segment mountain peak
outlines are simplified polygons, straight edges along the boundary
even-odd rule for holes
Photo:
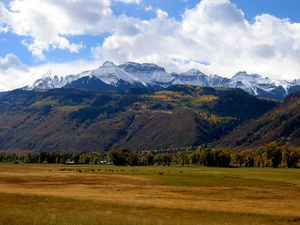
[[[122,69],[127,70],[141,70],[146,71],[144,70],[151,71],[156,71],[167,72],[164,70],[166,69],[162,67],[152,63],[141,63],[131,62],[127,62],[123,64],[122,63],[119,67]]]
[[[131,65],[135,66],[140,65],[139,63],[135,62],[127,61],[129,62],[126,62],[120,65],[120,66],[125,65],[123,66],[127,65],[127,66]]]
[[[237,72],[234,76],[235,77],[248,76],[250,76],[250,74],[249,74],[245,71],[241,71]]]
[[[189,70],[186,72],[182,74],[186,75],[201,75],[206,76],[206,75],[197,69],[193,69],[195,68]]]
[[[278,99],[283,99],[288,94],[300,90],[300,80],[289,81],[272,79],[256,74],[250,74],[245,71],[241,71],[237,73],[230,79],[219,76],[206,75],[197,69],[191,69],[183,73],[169,73],[161,66],[151,63],[145,63],[127,62],[121,65],[117,65],[110,61],[106,61],[98,68],[94,70],[86,71],[76,75],[70,75],[65,77],[55,76],[48,76],[38,80],[31,86],[27,89],[45,89],[60,88],[74,81],[87,76],[90,79],[82,80],[80,80],[89,82],[93,81],[98,82],[98,80],[114,87],[119,87],[121,83],[125,83],[128,85],[140,85],[145,87],[150,86],[165,88],[171,85],[176,85],[178,84],[187,85],[232,88],[239,88],[253,95]],[[91,79],[94,77],[99,80]]]
[[[106,61],[102,66],[95,70],[90,71],[87,75],[91,75],[109,85],[117,86],[119,83],[121,81],[132,84],[137,83],[145,84],[141,80],[127,72],[123,70],[112,62],[108,61]]]
[[[110,67],[111,66],[116,66],[113,62],[109,61],[105,61],[107,62],[104,62],[102,66]]]
[[[174,77],[166,72],[164,68],[159,66],[155,64],[147,63],[140,64],[140,63],[127,62],[119,66],[119,68],[128,73],[142,80],[146,83],[151,84],[160,83],[167,83],[171,82],[174,78]]]
[[[262,76],[258,74],[250,74],[245,71],[240,71],[233,76],[235,77],[249,77],[258,78],[262,78]]]

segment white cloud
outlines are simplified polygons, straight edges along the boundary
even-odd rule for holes
[[[36,80],[46,76],[53,76],[57,75],[60,76],[64,76],[72,74],[76,74],[83,71],[94,69],[100,66],[104,62],[95,60],[93,61],[80,60],[63,63],[55,63],[49,62],[42,65],[29,67],[21,63],[17,56],[12,54],[8,54],[8,55],[0,59],[0,92],[5,91],[11,90],[30,85]]]
[[[156,10],[157,18],[167,18],[168,17],[168,13],[160,9],[158,9]]]
[[[149,20],[140,20],[126,17],[119,24],[112,35],[106,38],[102,46],[99,46],[92,49],[92,52],[95,58],[111,60],[117,63],[121,63],[125,61],[150,62],[163,64],[164,66],[174,58],[174,55],[184,54],[186,44],[184,39],[181,40],[177,33],[179,24],[177,21],[168,18],[166,13],[161,10],[158,10],[156,18]],[[133,29],[136,32],[128,32]]]
[[[0,70],[7,70],[11,68],[21,70],[25,70],[26,67],[25,66],[17,56],[11,53],[9,54],[8,54],[2,58],[0,56]]]
[[[145,11],[147,12],[151,12],[154,11],[154,7],[151,5],[149,5],[145,7]]]
[[[80,43],[70,43],[68,36],[73,35],[78,35],[89,34],[96,35],[101,33],[110,29],[110,25],[113,21],[112,11],[110,8],[110,0],[31,0],[11,0],[8,9],[0,1],[0,27],[5,28],[19,35],[31,37],[23,41],[23,42],[33,54],[33,55],[39,59],[45,59],[44,52],[49,50],[51,48],[67,49],[71,52],[77,52],[84,46]]]
[[[28,71],[26,67],[20,60],[16,55],[10,53],[3,57],[1,58],[0,56],[0,91],[4,91],[9,90],[20,87],[21,86],[17,86],[23,81],[23,77],[22,74],[27,73]]]
[[[0,31],[7,33],[7,29],[19,35],[30,37],[22,41],[34,55],[42,59],[45,51],[55,48],[66,49],[72,52],[78,52],[84,43],[71,43],[68,38],[72,35],[82,35],[87,34],[96,35],[106,31],[110,32],[103,44],[94,47],[90,50],[96,61],[79,61],[58,64],[49,62],[41,66],[27,68],[14,55],[8,55],[0,59],[0,90],[7,90],[27,85],[51,70],[51,74],[65,75],[79,72],[86,69],[92,69],[100,65],[102,61],[110,60],[120,64],[126,61],[148,62],[156,63],[166,67],[169,72],[186,70],[195,67],[206,73],[230,76],[240,70],[257,73],[275,78],[288,79],[300,78],[300,23],[294,23],[286,19],[280,19],[267,14],[259,15],[250,22],[245,19],[244,13],[228,0],[203,0],[195,7],[185,11],[180,20],[169,17],[168,13],[160,9],[154,9],[157,17],[147,20],[143,20],[123,15],[115,17],[110,7],[110,0],[13,0],[7,9],[0,1]]]
[[[251,22],[246,20],[243,12],[228,0],[202,0],[196,7],[185,11],[181,20],[177,21],[161,10],[157,10],[156,18],[149,20],[139,20],[131,18],[123,18],[122,27],[118,24],[112,35],[106,38],[103,45],[92,49],[92,53],[96,58],[107,59],[121,63],[125,61],[152,62],[160,64],[171,70],[183,70],[195,67],[207,73],[216,74],[223,74],[229,76],[240,70],[261,74],[277,78],[285,79],[300,78],[300,63],[299,59],[300,53],[300,24],[292,22],[286,19],[280,19],[267,14],[259,15]],[[126,32],[126,30],[135,30],[135,32]]]
[[[139,4],[143,1],[141,0],[114,0],[117,2],[121,2],[127,4]]]

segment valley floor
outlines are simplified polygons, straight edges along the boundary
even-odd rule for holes
[[[169,225],[220,225],[237,225],[300,224],[300,170],[284,169],[254,168],[231,169],[191,167],[131,167],[97,166],[36,165],[22,165],[0,164],[0,225],[103,225],[150,225],[154,224]]]

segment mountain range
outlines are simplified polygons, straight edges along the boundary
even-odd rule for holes
[[[215,75],[208,76],[195,69],[190,70],[184,73],[167,73],[165,69],[154,64],[127,63],[117,66],[111,62],[107,62],[97,69],[63,77],[54,76],[37,80],[33,85],[4,93],[0,93],[0,151],[7,150],[21,151],[25,150],[36,151],[63,151],[72,152],[95,151],[107,151],[112,149],[123,148],[138,150],[178,148],[190,146],[208,145],[212,147],[239,148],[256,148],[271,142],[276,142],[281,145],[300,146],[300,99],[299,80],[290,81],[280,81],[262,77],[256,74],[238,73],[230,79]]]
[[[154,64],[145,63],[141,64],[132,62],[125,63],[118,66],[111,62],[106,62],[101,66],[94,70],[82,72],[75,75],[69,75],[65,77],[53,76],[55,77],[47,77],[37,80],[33,85],[25,87],[26,90],[63,88],[69,88],[89,90],[124,90],[131,88],[139,87],[159,89],[165,88],[174,85],[190,85],[208,87],[237,88],[241,89],[253,95],[260,97],[271,98],[281,100],[288,95],[297,91],[300,90],[300,80],[289,81],[272,79],[256,74],[249,74],[245,72],[239,72],[229,79],[216,75],[207,75],[195,69],[192,69],[183,73],[167,73],[164,68]]]

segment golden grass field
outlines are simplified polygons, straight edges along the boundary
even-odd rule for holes
[[[300,170],[284,169],[254,168],[229,169],[219,168],[184,167],[131,167],[97,166],[36,165],[22,165],[0,164],[0,225],[132,225],[150,225],[154,224],[165,225],[232,225],[269,225],[300,224]]]

